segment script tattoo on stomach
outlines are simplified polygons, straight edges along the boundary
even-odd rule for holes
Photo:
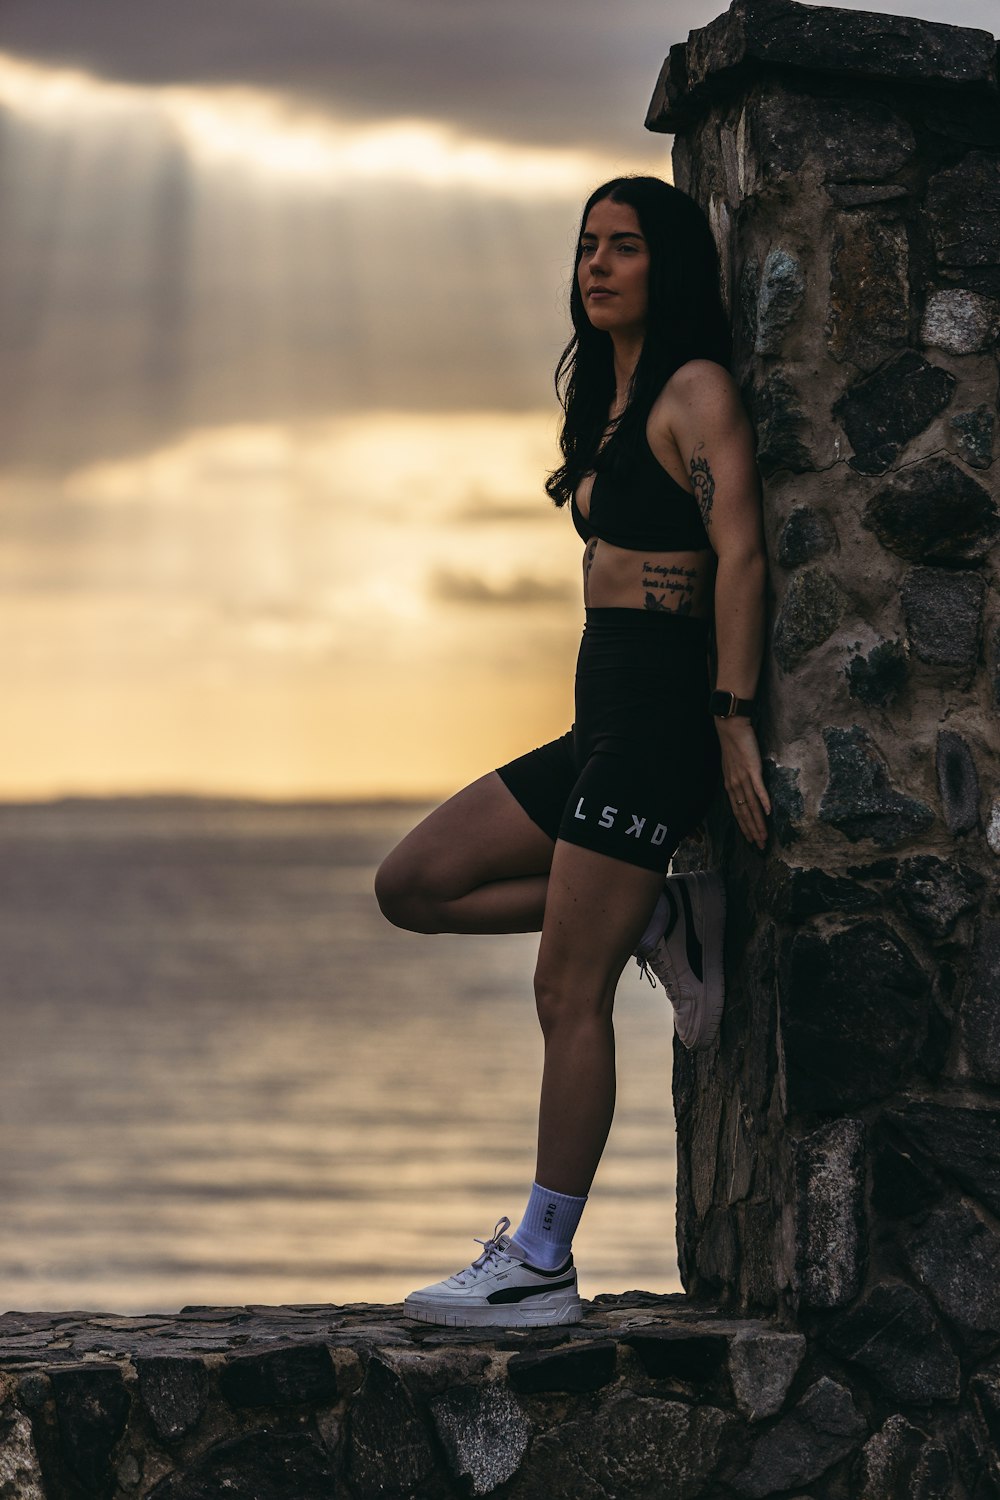
[[[691,479],[702,520],[707,530],[710,525],[715,489],[715,482],[707,458],[700,456],[704,449],[704,443],[699,443],[693,453],[690,464]]]
[[[685,615],[691,612],[695,586],[698,575],[697,569],[673,565],[657,564],[645,559],[643,564],[642,581],[645,609],[675,613]]]

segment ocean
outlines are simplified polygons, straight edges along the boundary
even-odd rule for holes
[[[538,936],[427,936],[399,932],[383,919],[371,891],[379,859],[427,808],[397,803],[277,803],[162,797],[0,805],[0,1310],[178,1311],[182,1305],[391,1302],[470,1263],[502,1214],[516,1227],[532,1181],[542,1048],[530,984]],[[674,1123],[670,1088],[672,1029],[668,1001],[630,966],[620,984],[615,1015],[618,1085],[616,1120],[574,1246],[582,1296],[627,1290],[676,1291]]]

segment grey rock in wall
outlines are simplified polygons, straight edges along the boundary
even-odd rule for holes
[[[904,226],[884,223],[874,215],[855,216],[839,224],[834,240],[831,261],[828,319],[826,329],[828,348],[835,359],[869,371],[884,360],[891,351],[907,343],[909,322],[908,243]]]
[[[906,575],[901,593],[901,599],[908,640],[915,655],[927,665],[964,669],[959,685],[966,686],[978,661],[987,585],[982,578],[966,573],[958,574],[939,568],[915,567]]]
[[[939,348],[955,354],[968,354],[989,348],[1000,335],[1000,302],[993,298],[983,296],[967,289],[960,288],[935,292],[928,299],[921,327],[921,338],[925,346]]]
[[[866,505],[863,522],[889,551],[909,561],[960,566],[983,559],[1000,536],[1000,516],[990,491],[947,458],[929,458],[921,464],[908,468],[879,488]]]
[[[907,350],[869,376],[853,385],[834,404],[831,414],[842,422],[845,433],[854,450],[850,465],[865,474],[883,474],[890,468],[908,442],[922,432],[936,415],[947,407],[955,389],[956,379],[949,371],[929,363],[914,351]]]
[[[883,1283],[875,1285],[857,1305],[837,1316],[823,1333],[823,1343],[835,1353],[867,1370],[892,1400],[923,1404],[937,1400],[953,1401],[960,1394],[961,1364],[927,1298],[904,1283]]]
[[[784,672],[791,672],[807,654],[827,640],[835,631],[843,616],[846,603],[843,591],[831,573],[820,567],[812,567],[794,575],[788,587],[777,617],[773,639],[774,656]]]
[[[927,830],[934,821],[933,812],[924,803],[897,790],[892,784],[887,763],[868,733],[857,725],[848,729],[830,728],[823,731],[829,765],[829,779],[819,809],[819,818],[839,830],[852,842],[868,838],[882,848],[892,848]]]

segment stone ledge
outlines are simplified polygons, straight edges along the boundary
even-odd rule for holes
[[[803,1484],[840,1485],[870,1429],[851,1392],[808,1354],[805,1336],[768,1320],[731,1317],[682,1295],[636,1292],[596,1297],[577,1326],[534,1330],[449,1330],[405,1319],[400,1305],[189,1307],[175,1315],[115,1316],[88,1312],[8,1313],[0,1317],[0,1492],[26,1500],[126,1499],[201,1500],[224,1493],[232,1500],[319,1500],[326,1497],[495,1495],[520,1500],[543,1496],[598,1500],[615,1495],[762,1496]]]
[[[663,65],[645,122],[651,131],[672,132],[699,115],[711,103],[743,84],[752,72],[771,67],[838,75],[855,80],[971,87],[997,97],[997,44],[990,32],[906,17],[801,4],[791,0],[734,0],[728,12],[689,34],[687,42],[674,45]]]

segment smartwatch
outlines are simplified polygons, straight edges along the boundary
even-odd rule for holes
[[[715,717],[730,718],[736,716],[751,716],[756,709],[756,701],[739,699],[733,693],[717,689],[711,692],[709,699],[709,710]]]

